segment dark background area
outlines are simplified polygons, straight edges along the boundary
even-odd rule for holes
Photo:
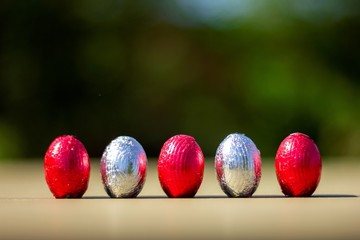
[[[1,0],[0,5],[0,159],[41,158],[52,140],[59,135],[70,134],[77,136],[85,145],[91,157],[100,157],[106,145],[117,136],[128,135],[136,138],[143,146],[149,157],[157,157],[163,143],[174,134],[182,133],[194,136],[207,157],[213,156],[219,143],[231,132],[243,132],[254,141],[264,157],[273,157],[282,139],[293,132],[304,132],[315,140],[323,156],[360,156],[360,1],[339,0],[299,1],[202,0],[152,1],[113,0],[103,1],[90,0],[70,1],[25,0]]]

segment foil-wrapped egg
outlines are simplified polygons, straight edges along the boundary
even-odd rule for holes
[[[147,161],[146,153],[138,141],[131,137],[127,136],[120,136],[113,140],[106,148],[101,159],[101,172],[102,180],[105,190],[110,197],[117,198],[132,198],[137,196],[141,191],[145,182],[146,177]]]
[[[165,142],[161,150],[158,161],[158,175],[160,183],[167,196],[175,198],[180,197],[193,197],[197,192],[203,180],[204,166],[204,157],[201,149],[193,137],[185,135],[175,135]]]
[[[261,161],[260,152],[252,140],[244,135],[242,134],[234,133],[227,136],[220,144],[217,149],[215,159],[215,167],[218,181],[225,194],[230,197],[250,197],[256,190],[259,184],[261,176]]]
[[[87,189],[90,175],[90,161],[86,150],[83,144],[73,136],[59,136],[53,141],[45,153],[44,164],[45,179],[50,190],[53,194],[55,198],[81,198]]]
[[[283,193],[287,196],[294,197],[302,197],[311,196],[316,189],[319,183],[321,175],[322,162],[320,153],[314,141],[307,135],[300,133],[293,133],[284,139],[281,143],[276,154],[275,161],[275,167],[277,178]]]

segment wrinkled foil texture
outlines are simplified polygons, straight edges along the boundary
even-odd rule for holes
[[[177,198],[179,197],[186,198],[194,197],[202,183],[204,171],[204,156],[200,147],[192,136],[180,134],[172,137],[165,142],[160,152],[158,163],[158,175],[161,186],[168,197]]]
[[[51,144],[45,154],[44,163],[44,168],[46,181],[50,190],[56,198],[80,198],[87,191],[90,174],[90,162],[89,157],[84,145],[76,138],[70,135],[57,137]]]
[[[308,136],[302,133],[293,133],[286,137],[279,146],[275,159],[275,168],[278,181],[284,195],[291,197],[307,197],[312,195],[316,189],[320,181],[322,165],[321,155],[314,141]]]
[[[215,167],[218,181],[224,193],[230,197],[250,197],[256,190],[259,184],[261,176],[261,161],[260,152],[252,140],[244,135],[242,134],[234,133],[227,136],[220,144],[216,152],[215,161]]]
[[[141,191],[145,182],[146,177],[147,161],[146,153],[141,145],[134,138],[126,136],[120,136],[112,141],[106,148],[101,159],[101,175],[105,190],[110,197],[117,198],[129,198],[136,197]]]

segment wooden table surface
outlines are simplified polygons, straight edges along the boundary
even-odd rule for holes
[[[227,198],[220,188],[217,182],[212,161],[207,162],[204,180],[195,198],[191,199],[170,199],[165,196],[158,181],[156,169],[156,161],[149,162],[147,180],[143,190],[137,199],[109,199],[104,190],[100,178],[99,161],[92,161],[89,188],[82,199],[54,199],[47,187],[44,177],[42,160],[27,162],[4,162],[0,164],[0,239],[360,239],[360,162],[355,159],[351,161],[344,159],[325,160],[320,184],[314,196],[309,198],[284,198],[276,179],[272,161],[263,164],[262,178],[258,189],[252,198]]]

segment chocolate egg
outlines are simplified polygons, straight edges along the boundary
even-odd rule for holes
[[[131,137],[125,136],[120,136],[112,141],[106,148],[101,159],[101,172],[102,180],[105,190],[110,197],[117,198],[129,198],[136,197],[141,191],[145,182],[146,177],[147,161],[146,153],[138,141]]]
[[[56,198],[81,198],[87,189],[90,175],[90,161],[86,150],[83,144],[73,136],[60,136],[53,141],[46,152],[44,162],[44,168],[46,181],[50,190]]]
[[[158,175],[161,186],[168,197],[193,197],[197,192],[203,180],[204,166],[204,157],[201,149],[193,137],[185,135],[176,135],[167,140],[164,144],[161,150],[158,161]]]
[[[287,196],[296,197],[302,197],[311,196],[316,189],[319,183],[321,175],[322,162],[320,153],[314,141],[307,135],[300,133],[293,133],[283,140],[278,149],[275,159],[275,166],[277,178],[283,193]]]
[[[260,152],[251,139],[242,134],[234,133],[227,136],[220,144],[217,149],[215,159],[215,167],[218,181],[225,194],[230,197],[250,197],[256,190],[259,184],[261,176],[261,161]]]

